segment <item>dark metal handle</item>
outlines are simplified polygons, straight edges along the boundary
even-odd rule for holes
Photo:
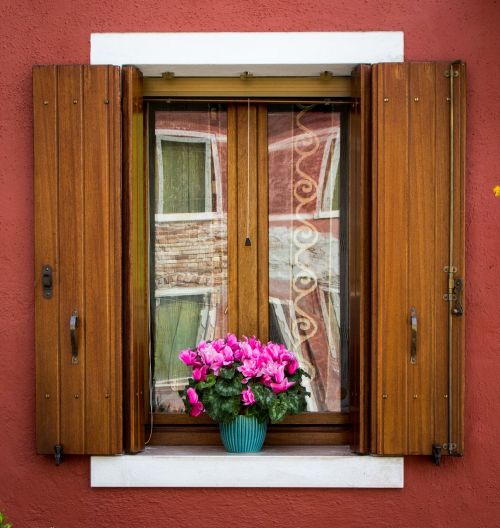
[[[78,311],[74,310],[70,318],[70,336],[71,340],[72,358],[72,364],[78,364],[78,349],[77,334],[77,330],[79,322],[78,317]]]
[[[43,294],[44,298],[49,299],[52,297],[53,289],[53,282],[52,277],[53,271],[51,265],[42,265],[42,282]]]
[[[461,296],[463,288],[463,279],[458,278],[454,280],[454,284],[453,293],[454,295],[453,299],[456,303],[452,310],[452,314],[458,316],[462,316],[464,312],[463,307],[461,301]]]
[[[410,312],[411,336],[411,341],[410,364],[416,364],[417,360],[417,313],[415,307],[411,307]]]

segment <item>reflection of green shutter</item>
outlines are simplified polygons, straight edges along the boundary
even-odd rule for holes
[[[155,370],[155,377],[157,381],[165,381],[189,376],[192,370],[183,364],[178,358],[179,352],[184,349],[196,347],[204,296],[195,295],[193,296],[174,296],[160,298],[160,304],[156,310]]]
[[[340,162],[337,166],[337,168],[335,178],[335,182],[332,197],[331,211],[336,211],[340,210]]]
[[[170,141],[164,139],[161,143],[162,147],[163,171],[163,214],[205,212],[205,179],[206,143]]]

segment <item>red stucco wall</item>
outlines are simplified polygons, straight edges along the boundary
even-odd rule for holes
[[[194,526],[296,526],[316,528],[330,526],[411,527],[500,527],[500,464],[498,454],[500,439],[500,403],[498,383],[500,372],[500,329],[498,295],[500,252],[500,198],[494,198],[492,188],[500,182],[500,112],[498,52],[500,48],[500,4],[494,0],[211,0],[71,1],[39,0],[2,0],[0,12],[0,278],[0,510],[6,510],[16,527],[71,527],[155,526],[183,527]],[[467,62],[469,72],[467,206],[467,246],[466,457],[447,461],[438,469],[426,459],[408,459],[405,464],[405,488],[401,490],[218,490],[214,489],[92,490],[89,486],[89,458],[69,458],[57,469],[51,459],[35,455],[34,428],[33,220],[31,64],[88,62],[90,32],[161,31],[228,31],[255,31],[404,30],[406,58],[412,60],[442,60],[461,58]]]

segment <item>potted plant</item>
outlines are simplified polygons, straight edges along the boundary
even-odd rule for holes
[[[267,430],[267,424],[280,422],[287,415],[300,413],[306,409],[306,398],[309,394],[302,385],[302,377],[307,374],[301,369],[295,356],[283,345],[270,342],[263,344],[255,337],[238,340],[234,334],[228,334],[226,338],[200,342],[194,350],[190,349],[183,350],[179,355],[179,359],[192,368],[192,375],[187,386],[180,393],[183,398],[187,415],[198,416],[205,411],[214,421],[218,422],[222,441],[226,449],[231,452],[255,452],[261,450]]]

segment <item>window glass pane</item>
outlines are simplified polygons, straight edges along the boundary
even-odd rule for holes
[[[342,175],[344,167],[341,152],[341,135],[344,142],[342,113],[327,105],[294,106],[288,105],[269,107],[268,122],[269,189],[269,259],[270,325],[270,339],[283,342],[296,353],[302,366],[312,377],[307,383],[311,396],[308,402],[308,411],[341,411],[347,406],[347,356],[343,336],[344,290],[346,270],[342,263],[346,244],[340,243],[345,231]]]
[[[157,412],[183,412],[184,406],[177,392],[186,384],[189,371],[178,359],[179,352],[203,339],[209,340],[227,333],[227,114],[223,105],[172,103],[162,105],[150,113],[150,154],[155,160],[151,163],[154,193],[152,200],[154,207],[154,285],[153,320],[155,324],[154,335],[154,402]]]

